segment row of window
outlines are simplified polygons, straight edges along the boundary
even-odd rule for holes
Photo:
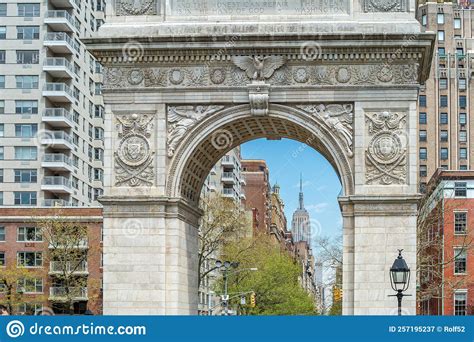
[[[25,114],[27,115],[38,114],[38,100],[15,100],[15,114]],[[104,112],[104,107],[100,105],[90,105],[90,118],[103,118]],[[75,123],[78,124],[81,116],[77,111],[72,111],[72,118]],[[0,114],[5,114],[5,100],[0,100]],[[4,76],[0,76],[0,88],[4,87]],[[83,123],[85,125],[85,119]]]
[[[437,13],[437,24],[440,25],[444,25],[445,23],[445,14],[443,13]],[[454,18],[453,21],[453,25],[454,29],[461,29],[461,18]],[[427,14],[423,14],[421,20],[421,22],[423,26],[427,26]]]
[[[448,79],[446,78],[440,78],[439,81],[439,88],[440,90],[444,90],[448,89]],[[461,90],[466,90],[467,88],[467,82],[466,78],[459,78],[458,81],[458,89]]]
[[[17,183],[37,183],[38,175],[38,173],[36,169],[14,169],[14,182]],[[4,169],[0,169],[0,183],[4,183]]]
[[[463,131],[459,131],[459,142],[464,143],[468,142],[467,141],[467,131],[461,130]],[[443,142],[447,142],[449,137],[448,132],[447,130],[441,130],[440,133],[440,141]],[[426,142],[427,140],[427,131],[425,130],[420,130],[419,133],[419,141],[422,142]]]
[[[449,116],[447,112],[441,112],[439,116],[439,124],[444,125],[448,124],[449,120]],[[465,113],[459,113],[458,120],[459,125],[463,125],[462,126],[467,124],[467,114]],[[419,124],[427,124],[427,113],[425,112],[420,112],[419,115]]]
[[[449,149],[445,147],[441,147],[443,148],[440,148],[440,159],[443,160],[448,160],[449,158]],[[427,148],[423,147],[422,146],[419,150],[419,159],[422,160],[427,160],[428,158],[428,153]],[[459,148],[459,159],[462,160],[467,160],[468,158],[468,149],[463,147],[464,148]]]
[[[439,106],[443,108],[449,107],[448,106],[448,96],[446,95],[440,95],[439,100]],[[459,95],[458,101],[460,109],[461,108],[466,108],[467,104],[467,97],[464,95]],[[423,107],[427,107],[427,100],[426,95],[421,95],[419,96],[419,100],[418,102],[420,107],[425,108]]]
[[[40,27],[38,26],[16,26],[17,34],[16,33],[16,38],[20,40],[38,40],[40,37]],[[7,33],[7,27],[5,26],[0,26],[0,39],[2,40],[6,39]]]
[[[14,198],[13,205],[20,206],[35,206],[38,204],[37,199],[37,193],[29,191],[23,191],[19,192],[13,192]],[[99,188],[94,188],[90,186],[85,183],[81,183],[83,184],[83,194],[84,196],[87,188],[87,196],[90,201],[96,200],[103,195],[103,189]],[[75,206],[79,206],[79,201],[72,197],[70,205]],[[4,192],[0,190],[0,206],[4,204]],[[103,175],[98,176],[103,178]],[[73,181],[71,184],[74,187]],[[77,185],[79,182],[77,179]]]
[[[37,147],[33,146],[14,146],[14,159],[17,160],[37,160]],[[4,147],[0,145],[0,160],[4,160]]]
[[[17,252],[17,266],[24,267],[42,267],[43,265],[43,253],[41,252]],[[5,252],[0,252],[0,266],[5,266],[6,264],[5,256]]]
[[[42,234],[41,233],[41,229],[37,227],[17,227],[17,242],[43,242]],[[4,226],[0,226],[0,242],[5,242],[6,240],[6,230]]]
[[[17,16],[22,17],[39,17],[40,15],[40,4],[38,3],[18,3],[17,6]],[[0,4],[0,17],[6,17],[8,13],[7,12],[7,4]]]
[[[31,138],[35,136],[36,136],[38,128],[38,124],[14,124],[15,128],[15,137],[22,138]],[[0,124],[0,137],[5,137],[4,131],[5,132],[4,126],[5,128],[5,124]]]

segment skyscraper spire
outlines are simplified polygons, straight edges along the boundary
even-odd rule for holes
[[[303,191],[302,178],[302,172],[300,175],[300,184],[299,201],[299,209],[304,209]]]

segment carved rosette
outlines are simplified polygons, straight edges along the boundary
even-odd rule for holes
[[[197,106],[172,106],[168,107],[168,115],[167,119],[168,123],[168,134],[167,138],[168,152],[168,157],[173,157],[177,147],[189,129],[195,126],[196,124],[207,116],[215,113],[223,109],[224,106],[213,105],[205,106],[199,105]]]
[[[306,112],[319,118],[326,126],[338,141],[344,146],[348,156],[352,158],[353,154],[353,104],[306,104],[304,105],[297,105],[298,108]]]
[[[406,114],[394,113],[387,111],[383,111],[378,113],[372,113],[366,114],[366,118],[368,133],[370,140],[366,152],[366,184],[373,185],[407,184],[407,151]]]
[[[406,11],[406,0],[364,0],[364,8],[365,12],[399,12]]]
[[[116,126],[119,140],[118,148],[114,155],[115,163],[115,186],[122,186],[139,187],[142,186],[153,186],[155,177],[153,164],[154,158],[154,153],[150,144],[150,138],[152,134],[154,116],[145,115],[131,114],[133,115],[116,116],[117,123]]]
[[[133,15],[154,15],[158,14],[156,0],[117,0],[116,5],[116,15],[120,16]]]

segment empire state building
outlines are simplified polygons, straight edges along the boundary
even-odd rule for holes
[[[299,207],[294,211],[292,219],[292,231],[294,242],[306,241],[310,245],[311,231],[310,220],[308,211],[304,207],[304,199],[302,181],[302,177],[300,177]]]

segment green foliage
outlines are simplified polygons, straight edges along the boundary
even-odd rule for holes
[[[237,296],[231,303],[231,307],[238,307],[239,314],[258,315],[316,315],[314,301],[302,288],[299,283],[300,267],[286,252],[281,250],[279,246],[274,244],[269,236],[260,236],[254,239],[248,239],[228,244],[224,250],[225,260],[229,260],[239,262],[239,266],[229,272],[228,282],[230,296]],[[249,300],[251,290],[256,293],[256,306],[252,308]],[[247,305],[241,305],[238,293],[247,293]],[[249,268],[258,268],[258,271],[244,271]],[[218,293],[222,292],[222,282],[220,282]]]

